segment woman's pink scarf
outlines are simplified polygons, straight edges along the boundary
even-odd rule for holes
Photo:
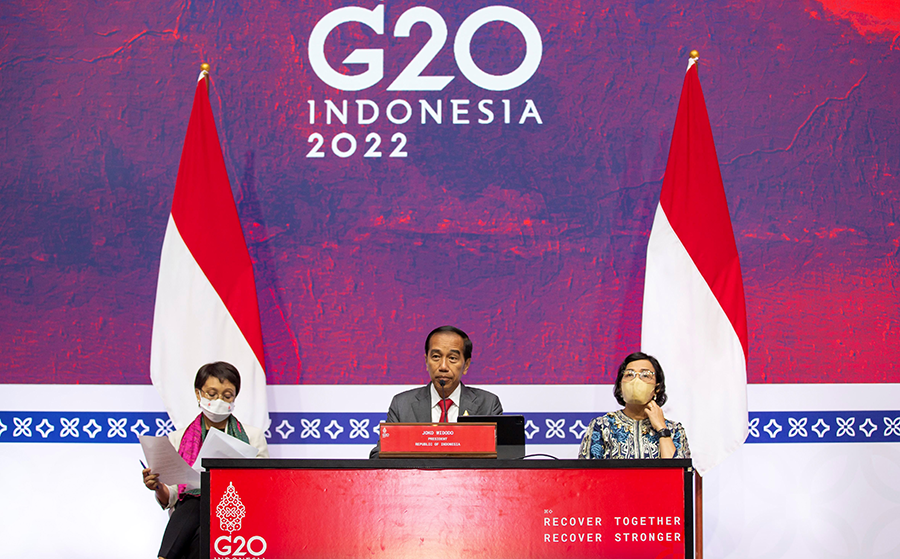
[[[178,452],[181,457],[191,466],[195,463],[203,442],[202,430],[202,414],[199,414],[195,420],[188,426],[182,438]],[[188,491],[186,484],[178,484],[178,499],[181,500],[185,493],[199,495],[199,489]]]
[[[195,420],[188,426],[182,438],[179,448],[178,453],[189,465],[193,466],[196,461],[203,443],[204,435],[204,431],[202,420],[202,414],[199,414]],[[250,442],[247,434],[240,422],[231,414],[226,421],[225,433],[234,437],[246,443]],[[178,484],[178,495],[179,501],[186,494],[200,496],[200,488],[188,490],[186,484]]]

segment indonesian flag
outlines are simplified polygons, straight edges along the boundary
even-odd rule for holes
[[[658,358],[665,374],[668,400],[665,416],[683,424],[687,433],[694,465],[701,474],[716,466],[743,443],[748,431],[746,372],[748,345],[745,304],[740,265],[712,134],[699,80],[696,59],[692,57],[685,77],[659,203],[656,211],[648,245],[642,319],[642,350]]]
[[[152,334],[151,357],[151,377],[176,427],[185,427],[199,414],[193,383],[198,369],[205,363],[222,360],[233,364],[241,374],[241,387],[234,413],[243,423],[264,429],[268,426],[263,347],[253,270],[231,190],[208,96],[207,71],[202,71],[198,82],[177,177],[173,201],[162,249]]]

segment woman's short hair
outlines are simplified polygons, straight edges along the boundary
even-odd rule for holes
[[[209,363],[201,366],[196,375],[194,385],[197,390],[203,389],[202,388],[210,377],[214,377],[223,383],[227,381],[234,385],[235,389],[235,396],[239,395],[241,383],[240,375],[237,369],[230,363],[220,361],[220,362]]]
[[[622,362],[618,368],[617,376],[614,387],[614,395],[618,403],[624,407],[626,404],[622,392],[621,386],[623,374],[629,364],[635,361],[644,360],[650,361],[656,373],[656,390],[655,401],[660,406],[664,405],[667,400],[665,381],[665,376],[661,366],[656,358],[642,352],[635,352],[628,355]]]

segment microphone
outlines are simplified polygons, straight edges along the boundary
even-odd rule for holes
[[[444,379],[439,379],[438,381],[442,389],[445,387],[447,381]],[[439,396],[440,394],[442,398],[444,398],[443,393],[442,395],[443,390],[439,390]]]

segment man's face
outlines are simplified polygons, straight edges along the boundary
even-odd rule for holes
[[[431,337],[428,352],[426,356],[426,364],[431,380],[439,394],[444,397],[449,396],[459,384],[462,375],[467,371],[470,361],[464,359],[464,339],[453,332],[438,332]],[[445,381],[443,388],[440,384],[441,380]]]

